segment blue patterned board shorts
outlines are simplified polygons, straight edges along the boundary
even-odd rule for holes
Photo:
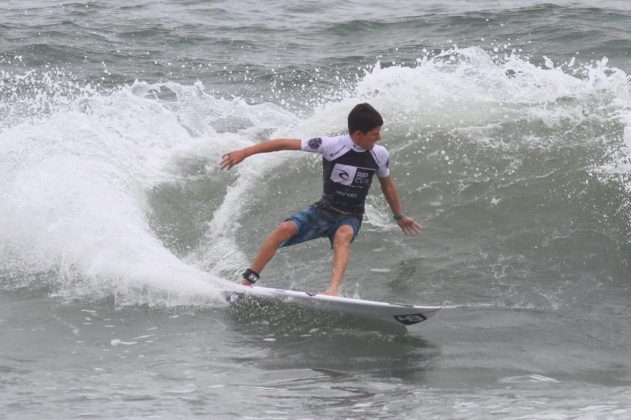
[[[330,209],[315,205],[293,215],[285,220],[294,222],[298,229],[295,235],[281,244],[281,247],[289,246],[322,237],[328,237],[332,247],[336,231],[343,225],[349,225],[353,228],[354,232],[352,240],[356,238],[359,232],[361,225],[361,218],[351,215],[342,214]]]

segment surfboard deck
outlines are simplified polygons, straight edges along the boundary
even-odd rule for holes
[[[259,286],[238,286],[233,290],[225,290],[224,294],[226,301],[232,305],[248,306],[249,301],[252,307],[262,303],[278,303],[295,305],[299,307],[341,316],[349,316],[359,319],[370,320],[389,325],[401,327],[407,327],[418,324],[432,317],[442,307],[438,306],[422,306],[383,302],[336,296],[329,296],[300,291],[271,288]]]

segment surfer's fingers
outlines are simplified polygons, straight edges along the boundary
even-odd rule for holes
[[[230,152],[223,155],[221,164],[220,165],[220,169],[229,169],[240,162],[240,161],[244,159],[240,159],[237,153],[238,152]]]
[[[222,155],[222,160],[220,163],[220,169],[223,169],[221,170],[228,168],[228,169],[232,166],[231,162],[230,155],[229,153]]]
[[[406,222],[407,223],[402,223],[401,227],[404,233],[411,236],[421,234],[422,230],[421,226],[412,219],[411,220]]]
[[[421,233],[422,232],[422,228],[418,223],[414,222],[412,228],[413,234],[417,234],[417,235]]]

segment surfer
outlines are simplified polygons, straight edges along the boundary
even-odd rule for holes
[[[275,254],[278,248],[293,245],[320,237],[328,237],[334,253],[329,287],[321,294],[336,295],[341,284],[348,263],[350,245],[359,232],[363,218],[365,200],[375,173],[381,185],[381,189],[393,213],[393,218],[406,235],[416,235],[421,233],[421,227],[413,218],[403,214],[398,192],[389,170],[389,154],[385,147],[376,144],[381,138],[380,132],[383,122],[381,115],[367,102],[355,106],[348,115],[348,134],[331,137],[319,137],[308,139],[273,139],[242,149],[232,151],[224,155],[220,166],[222,170],[231,168],[251,155],[284,150],[299,150],[321,154],[323,159],[323,194],[321,199],[306,209],[293,215],[279,224],[264,241],[250,267],[244,271],[240,284],[251,285],[257,281],[263,269]]]

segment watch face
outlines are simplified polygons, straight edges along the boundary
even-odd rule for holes
[[[243,277],[246,281],[247,280],[252,283],[255,283],[259,278],[259,276],[255,272],[250,269],[248,269],[243,273]]]

